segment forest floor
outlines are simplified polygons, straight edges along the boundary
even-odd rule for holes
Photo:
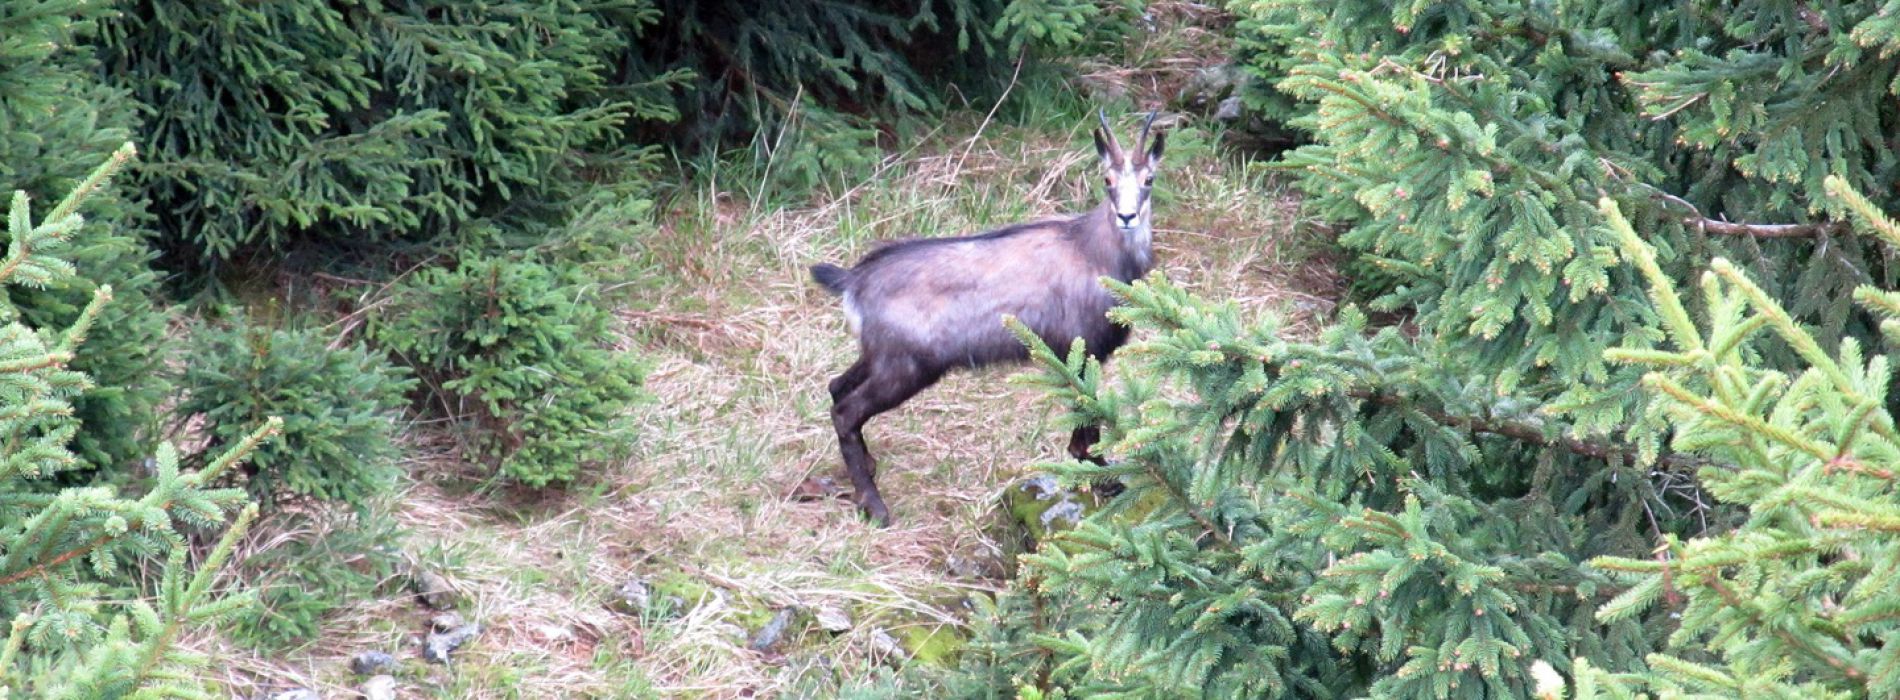
[[[1093,207],[1099,191],[1087,109],[1031,106],[999,119],[982,111],[959,112],[930,135],[890,155],[868,178],[789,204],[774,201],[753,171],[706,172],[668,204],[663,227],[632,252],[643,275],[627,282],[623,345],[649,363],[651,403],[639,406],[633,455],[565,491],[518,492],[449,457],[447,438],[416,451],[445,456],[416,460],[393,515],[408,553],[446,576],[460,594],[459,612],[484,628],[445,668],[415,658],[432,612],[392,581],[386,594],[326,619],[321,637],[287,654],[267,656],[237,650],[221,639],[200,640],[198,647],[234,664],[223,674],[235,690],[264,690],[256,679],[300,683],[330,697],[358,697],[348,658],[358,652],[382,649],[403,660],[397,674],[404,698],[681,697],[826,697],[896,661],[879,648],[884,634],[912,648],[966,626],[965,597],[1003,587],[999,505],[1003,492],[1043,462],[1062,458],[1066,438],[1036,390],[1003,380],[1021,367],[956,374],[868,426],[866,435],[881,464],[880,485],[898,522],[887,530],[868,525],[844,499],[795,499],[793,491],[810,477],[842,478],[825,385],[856,353],[836,300],[810,282],[806,267],[818,262],[850,263],[880,241],[902,237],[958,235]],[[1156,245],[1161,273],[1197,293],[1284,317],[1291,332],[1330,312],[1336,284],[1329,267],[1310,258],[1325,246],[1272,176],[1225,152],[1205,127],[1184,123],[1173,130],[1156,188]],[[753,652],[748,643],[777,608],[835,608],[851,617],[846,632],[796,634],[782,654]],[[643,581],[653,601],[630,615],[610,610],[626,581]]]

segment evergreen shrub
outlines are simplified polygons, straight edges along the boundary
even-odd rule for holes
[[[138,493],[124,493],[112,486],[60,486],[51,478],[85,464],[68,446],[81,433],[126,430],[133,426],[80,423],[71,402],[90,387],[88,376],[70,367],[105,307],[114,300],[110,280],[101,280],[70,326],[27,326],[20,306],[0,297],[0,428],[9,438],[0,442],[0,618],[11,622],[0,644],[0,696],[77,700],[206,696],[198,670],[207,665],[204,657],[176,646],[186,628],[219,622],[250,601],[246,594],[227,595],[216,589],[220,572],[256,511],[252,506],[233,519],[229,516],[243,501],[243,491],[213,487],[217,480],[273,434],[278,422],[269,418],[196,473],[180,472],[177,450],[161,444]],[[133,157],[129,143],[35,223],[25,191],[15,191],[8,213],[6,253],[0,260],[0,282],[11,287],[71,288],[78,268],[66,255],[86,247],[98,226],[88,226],[78,213],[81,203],[107,186],[107,179]],[[200,558],[188,557],[187,535],[226,530],[215,546]],[[146,565],[155,588],[145,591],[129,583],[128,568]]]
[[[503,2],[332,3],[307,0],[272,2],[151,0],[131,4],[108,27],[102,50],[106,77],[152,111],[140,132],[152,155],[137,173],[138,184],[150,199],[170,255],[179,263],[216,263],[274,254],[299,241],[370,254],[396,243],[438,242],[470,220],[559,218],[568,199],[590,187],[589,174],[639,156],[622,138],[628,119],[665,118],[664,91],[682,75],[620,75],[618,71],[635,37],[657,17],[646,0]]]
[[[599,286],[573,262],[469,256],[453,267],[425,269],[399,282],[369,324],[371,339],[415,369],[425,384],[424,410],[441,410],[459,422],[466,435],[464,453],[468,459],[493,466],[504,476],[534,487],[573,480],[584,467],[620,456],[629,439],[628,410],[640,395],[641,367],[632,356],[613,348],[613,316],[601,302]]]
[[[291,527],[280,527],[293,535],[276,538],[271,547],[236,564],[236,568],[256,597],[258,603],[240,610],[226,629],[234,640],[259,650],[276,651],[299,648],[320,637],[323,624],[335,613],[394,592],[399,576],[401,532],[389,517],[377,510],[334,517],[317,516]]]
[[[278,416],[282,421],[279,439],[252,452],[244,485],[253,498],[268,506],[299,497],[346,503],[362,510],[393,487],[400,450],[394,441],[404,421],[405,393],[416,384],[407,372],[361,342],[332,347],[333,339],[321,329],[285,329],[265,327],[240,318],[225,325],[201,324],[193,329],[188,357],[180,382],[187,394],[177,411],[183,417],[202,417],[209,445],[215,447],[234,443],[266,416]]]
[[[77,348],[71,368],[87,374],[92,386],[71,401],[81,423],[114,428],[78,432],[70,445],[77,455],[95,468],[130,468],[150,453],[157,431],[159,407],[170,392],[158,372],[170,344],[163,341],[171,313],[160,300],[158,277],[149,267],[153,255],[147,243],[149,218],[137,191],[108,182],[86,200],[92,217],[62,255],[79,273],[42,286],[10,286],[4,292],[25,323],[37,327],[70,327],[91,300],[99,282],[111,282],[115,300],[98,313],[91,341]],[[62,197],[132,136],[138,122],[136,102],[101,79],[90,42],[114,10],[107,4],[73,1],[0,0],[0,129],[0,194],[23,190],[33,197],[50,200]]]
[[[1374,328],[1350,306],[1317,338],[1296,338],[1157,277],[1116,288],[1137,340],[1118,357],[1114,384],[1079,351],[1060,355],[1025,337],[1043,371],[1035,376],[1076,422],[1102,422],[1109,464],[1065,463],[1046,467],[1071,484],[1115,476],[1129,488],[1073,531],[1042,543],[991,617],[953,689],[972,696],[1087,697],[1666,698],[1870,698],[1900,694],[1896,472],[1892,352],[1900,346],[1894,224],[1879,212],[1900,205],[1892,127],[1900,118],[1900,23],[1890,3],[1317,4],[1263,0],[1231,3],[1268,55],[1249,59],[1281,92],[1312,141],[1282,157],[1311,212],[1338,225],[1346,255],[1389,276],[1375,307],[1413,314],[1416,328]]]

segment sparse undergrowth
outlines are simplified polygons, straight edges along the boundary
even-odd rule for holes
[[[405,697],[837,697],[864,688],[928,697],[933,665],[954,664],[974,610],[985,607],[1018,550],[1002,496],[1037,463],[1059,457],[1064,439],[1038,389],[1005,381],[1016,369],[957,374],[869,426],[867,435],[883,458],[885,494],[900,522],[884,531],[860,522],[846,500],[795,494],[810,477],[835,477],[840,466],[823,385],[849,361],[853,342],[833,299],[809,283],[805,269],[815,261],[850,262],[883,239],[964,234],[1094,206],[1098,190],[1087,134],[1097,102],[1073,94],[1088,90],[1113,112],[1132,112],[1127,89],[1173,91],[1195,68],[1163,34],[1132,51],[1151,56],[1148,73],[1086,65],[1079,81],[1027,74],[1000,109],[957,112],[923,137],[889,152],[869,176],[802,193],[785,193],[768,163],[704,161],[657,218],[664,226],[627,250],[629,277],[615,288],[622,347],[642,358],[651,400],[631,409],[633,454],[625,461],[582,472],[566,491],[527,491],[495,481],[491,469],[461,461],[446,426],[421,423],[411,432],[409,475],[390,516],[406,532],[405,555],[448,578],[460,593],[457,612],[484,629],[447,667],[423,662],[415,652],[432,614],[394,580],[376,589],[386,594],[329,616],[314,640],[269,658],[221,640],[205,640],[221,658],[238,658],[229,678],[239,690],[293,682],[336,695],[356,692],[349,657],[361,651],[392,651]],[[1159,269],[1188,288],[1218,293],[1249,309],[1274,308],[1298,321],[1330,313],[1335,284],[1329,270],[1311,260],[1323,243],[1270,176],[1223,151],[1208,124],[1176,114],[1157,197]],[[798,608],[784,638],[766,652],[750,648],[784,608]],[[824,629],[841,611],[850,625],[835,634]]]
[[[464,595],[460,613],[485,628],[449,669],[409,658],[397,676],[436,697],[644,697],[825,696],[886,675],[880,631],[914,654],[951,656],[973,600],[996,588],[1006,546],[994,540],[1001,493],[1034,464],[1060,455],[1060,439],[1036,390],[1001,381],[1012,369],[955,375],[903,408],[873,422],[868,434],[886,457],[886,491],[901,522],[889,531],[868,527],[840,499],[797,500],[790,493],[809,476],[832,476],[838,467],[823,385],[849,359],[851,339],[831,298],[809,285],[803,268],[813,261],[854,259],[876,241],[912,235],[952,235],[1084,208],[1094,203],[1083,112],[1031,115],[1049,127],[1024,127],[965,113],[849,189],[795,207],[749,196],[745,172],[723,171],[675,199],[665,228],[632,253],[636,277],[621,315],[625,341],[652,365],[646,387],[657,399],[635,411],[637,443],[632,459],[587,475],[565,493],[495,491],[485,469],[455,460],[446,435],[411,452],[439,455],[404,466],[416,478],[396,500],[395,519],[409,532],[407,549],[450,578]],[[1328,310],[1329,278],[1297,263],[1315,247],[1274,183],[1222,154],[1200,126],[1178,128],[1159,196],[1157,245],[1165,274],[1197,289],[1219,290],[1245,305],[1318,314]],[[347,657],[365,649],[410,656],[430,614],[410,596],[393,594],[332,616],[317,639],[279,658],[254,657],[231,674],[237,688],[257,677],[291,679],[337,694],[354,688]],[[845,611],[852,627],[834,636],[810,625],[776,654],[749,650],[753,635],[784,606]],[[621,584],[644,580],[651,595],[645,609],[614,613]],[[924,676],[896,674],[885,681],[900,687]]]

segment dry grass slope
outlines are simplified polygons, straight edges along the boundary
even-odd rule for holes
[[[787,496],[807,476],[833,474],[840,468],[823,385],[852,359],[854,349],[834,300],[808,281],[805,266],[818,261],[850,262],[882,239],[963,234],[1093,206],[1096,178],[1082,119],[1030,128],[980,122],[970,114],[907,152],[891,156],[873,177],[801,208],[773,208],[748,195],[759,183],[710,177],[675,201],[664,230],[633,255],[656,274],[630,281],[624,343],[653,364],[648,386],[659,400],[642,408],[635,456],[566,492],[528,496],[484,486],[485,474],[445,458],[419,461],[396,513],[413,551],[446,572],[469,600],[465,613],[487,629],[447,670],[410,659],[403,670],[406,697],[774,697],[829,687],[878,663],[873,633],[962,624],[961,599],[1002,582],[953,573],[948,562],[998,556],[992,534],[1000,493],[1037,463],[1061,457],[1063,441],[1035,392],[1001,380],[1015,368],[954,375],[909,404],[872,422],[866,432],[883,464],[881,482],[899,523],[887,531],[862,523],[845,500],[802,502]],[[1299,320],[1330,313],[1333,280],[1303,258],[1318,247],[1296,220],[1296,206],[1270,179],[1220,155],[1195,128],[1176,131],[1157,192],[1157,245],[1164,274],[1204,293]],[[233,662],[229,676],[297,679],[336,697],[354,697],[346,661],[353,652],[382,648],[410,658],[429,613],[405,595],[364,604],[328,624],[323,638],[287,659],[250,658],[210,638],[200,643]],[[841,636],[805,639],[787,656],[766,656],[747,650],[745,638],[772,607],[789,605],[845,607],[856,624]],[[632,577],[691,581],[695,606],[681,618],[661,622],[614,614],[602,607],[616,585]]]

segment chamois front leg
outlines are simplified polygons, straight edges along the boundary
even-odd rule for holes
[[[833,386],[843,390],[835,397],[832,416],[847,474],[854,486],[854,501],[863,515],[884,528],[892,524],[889,512],[875,483],[876,464],[865,443],[861,429],[870,418],[896,407],[936,381],[942,374],[923,371],[916,362],[906,358],[871,362],[867,357],[833,382]],[[856,373],[858,381],[855,386],[849,386],[848,378]],[[869,368],[859,372],[860,365]]]
[[[1074,428],[1068,448],[1069,453],[1075,460],[1091,462],[1098,465],[1106,465],[1106,460],[1101,456],[1093,453],[1094,446],[1100,442],[1100,425],[1091,424]],[[1120,494],[1125,487],[1118,479],[1112,478],[1096,479],[1092,484],[1092,490],[1108,498],[1112,498]]]
[[[1092,454],[1093,447],[1100,440],[1100,429],[1098,425],[1092,424],[1074,428],[1068,448],[1068,452],[1075,460],[1092,462],[1099,465],[1106,463],[1100,456]]]

